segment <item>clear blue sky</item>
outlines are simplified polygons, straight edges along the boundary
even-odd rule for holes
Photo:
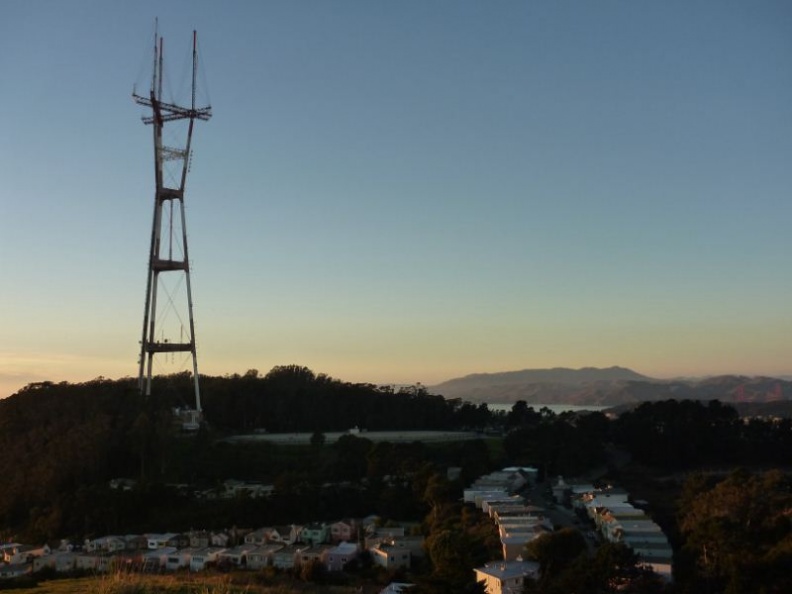
[[[430,384],[468,373],[559,366],[627,366],[656,377],[723,373],[792,374],[792,4],[786,1],[377,1],[145,2],[3,0],[0,4],[0,278],[0,397],[34,380],[75,381],[136,374],[154,186],[151,134],[130,97],[133,84],[148,77],[153,20],[158,17],[173,81],[183,80],[192,29],[197,29],[213,119],[197,126],[187,202],[200,370],[219,375],[295,362],[346,381]]]

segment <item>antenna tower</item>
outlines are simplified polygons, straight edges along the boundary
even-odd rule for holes
[[[148,96],[139,94],[133,89],[132,97],[137,104],[151,109],[151,115],[142,116],[143,123],[153,127],[155,178],[156,186],[148,268],[148,273],[139,365],[139,389],[142,395],[151,395],[152,374],[155,355],[175,356],[180,353],[191,355],[195,399],[193,408],[179,412],[185,429],[197,429],[201,419],[201,404],[197,360],[184,199],[186,179],[190,164],[192,135],[195,120],[208,121],[211,116],[211,106],[196,107],[197,48],[197,35],[193,30],[191,103],[189,107],[163,101],[163,42],[155,26],[153,72]],[[182,129],[186,125],[186,140],[174,147],[163,144],[163,132],[166,125],[180,120]],[[165,277],[184,283],[186,290],[186,311],[188,324],[184,324],[184,304],[179,308],[164,282]],[[160,291],[165,294],[162,300],[171,308],[158,316],[158,299]]]

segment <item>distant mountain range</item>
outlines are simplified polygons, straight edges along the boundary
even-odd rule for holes
[[[663,380],[651,378],[622,367],[598,368],[587,367],[580,369],[558,368],[475,374],[449,380],[429,388],[430,392],[450,398],[460,398],[466,401],[509,404],[522,399],[529,404],[560,404],[613,406],[665,399],[717,400],[736,403],[792,401],[792,381],[780,378],[727,375],[698,379],[685,379]]]

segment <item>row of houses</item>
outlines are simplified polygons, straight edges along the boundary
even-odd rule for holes
[[[274,485],[234,479],[228,479],[209,489],[197,490],[190,484],[170,484],[166,486],[184,495],[189,495],[197,499],[232,499],[241,497],[254,498],[263,498],[270,497],[275,491]],[[119,477],[110,480],[108,484],[110,488],[115,490],[130,491],[138,485],[135,479]]]
[[[270,567],[285,569],[298,568],[308,563],[319,562],[329,571],[340,571],[364,550],[368,550],[374,563],[385,568],[409,568],[413,557],[423,555],[423,537],[405,535],[405,527],[378,527],[374,516],[363,520],[345,519],[338,522],[266,527],[255,530],[232,529],[226,532],[194,531],[185,534],[169,533],[118,536],[114,535],[87,540],[79,546],[64,541],[54,550],[47,545],[35,547],[14,543],[0,546],[0,578],[10,578],[47,569],[62,572],[81,570],[100,572],[118,569],[152,572],[185,570],[200,571],[212,565],[255,570]]]
[[[491,518],[498,528],[502,549],[502,559],[492,561],[474,569],[476,580],[483,583],[486,594],[504,594],[522,592],[524,582],[526,578],[536,579],[539,574],[539,563],[523,560],[521,555],[526,543],[553,529],[552,523],[544,516],[542,508],[528,504],[523,497],[515,493],[530,485],[535,484],[538,469],[527,467],[511,467],[479,478],[472,486],[464,491],[464,501],[474,504]]]
[[[310,545],[335,544],[359,539],[358,528],[362,530],[364,534],[376,529],[376,518],[371,517],[365,520],[345,519],[330,523],[312,523],[304,525],[288,525],[264,527],[254,530],[233,528],[226,531],[191,531],[187,533],[169,533],[138,535],[109,535],[94,539],[88,539],[79,547],[70,546],[90,552],[114,553],[124,551],[154,550],[170,547],[178,549],[190,547],[195,548],[218,547],[226,548],[239,544],[251,545],[280,544],[290,545],[299,542]]]
[[[481,502],[486,499],[503,496],[505,494],[516,493],[531,484],[535,484],[539,470],[532,467],[508,467],[499,471],[493,472],[478,478],[472,485],[463,491],[463,498],[465,503],[474,503],[477,507],[481,507]]]
[[[40,547],[20,544],[21,543],[7,543],[5,544],[0,544],[0,563],[7,565],[12,565],[21,564],[27,562],[32,558],[51,553],[51,548],[46,544]]]
[[[477,581],[482,582],[487,594],[502,594],[521,592],[526,578],[538,579],[540,564],[522,559],[521,555],[527,543],[554,529],[551,521],[543,515],[543,509],[527,504],[523,498],[513,493],[524,486],[523,479],[530,483],[535,474],[512,468],[483,477],[465,491],[465,501],[474,503],[492,518],[498,528],[502,546],[502,560],[496,560],[474,569]],[[626,491],[611,487],[599,490],[590,484],[567,484],[561,477],[551,490],[558,503],[568,504],[588,517],[605,540],[629,546],[643,563],[670,582],[672,569],[672,550],[662,529],[638,507],[632,504]]]
[[[589,484],[566,484],[561,476],[552,491],[562,500],[567,499],[575,510],[585,514],[594,524],[597,531],[604,540],[614,543],[623,543],[634,551],[643,564],[652,569],[669,582],[672,578],[672,564],[673,550],[664,532],[643,510],[630,502],[629,494],[624,489],[613,487],[597,488]]]
[[[48,568],[57,572],[70,572],[76,570],[86,570],[99,573],[120,569],[154,573],[180,570],[201,571],[212,565],[256,570],[271,567],[290,569],[318,559],[330,571],[340,571],[345,564],[357,556],[359,546],[355,543],[340,543],[336,545],[283,545],[269,544],[260,546],[243,544],[228,548],[213,547],[199,548],[190,547],[179,549],[169,546],[156,549],[110,553],[97,553],[66,551],[57,551],[37,557],[25,564],[29,572],[37,572]]]

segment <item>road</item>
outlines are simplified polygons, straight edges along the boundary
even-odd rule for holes
[[[568,526],[580,530],[584,536],[591,556],[596,550],[598,540],[594,534],[593,527],[587,522],[582,522],[574,511],[561,505],[557,505],[554,501],[550,489],[552,484],[548,481],[542,481],[524,494],[531,504],[545,509],[544,515],[552,522],[555,531]]]

